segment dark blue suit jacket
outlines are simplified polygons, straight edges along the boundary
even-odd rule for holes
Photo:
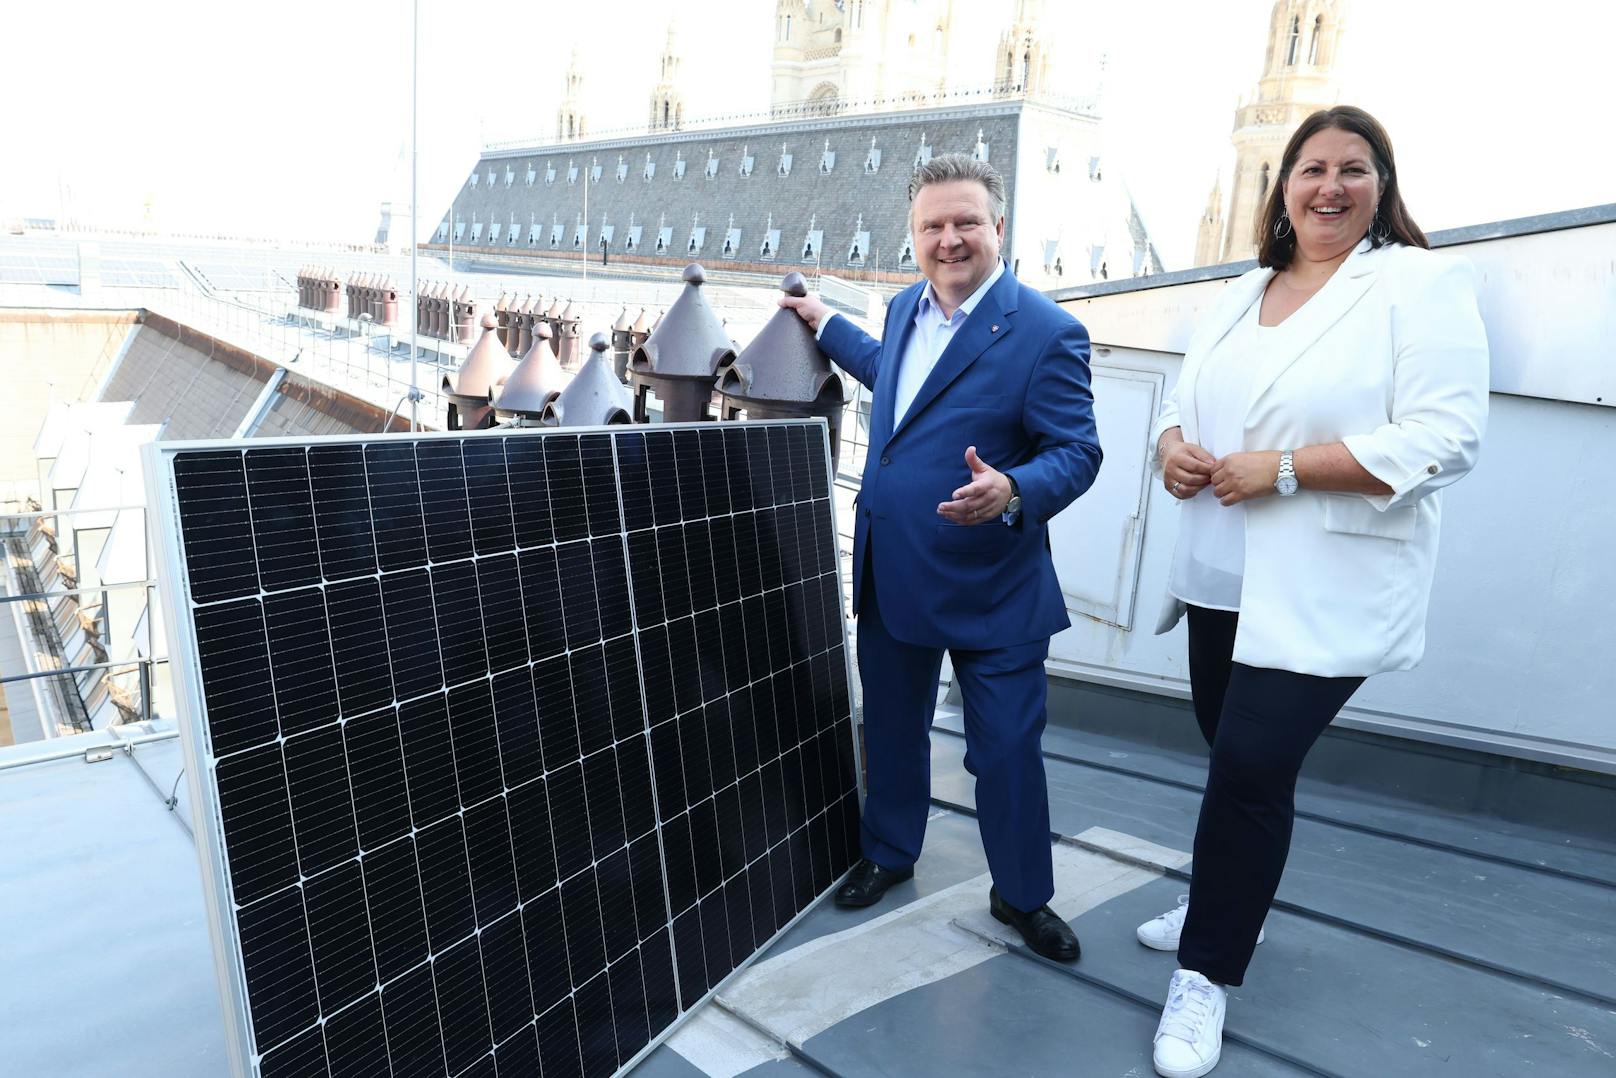
[[[925,282],[907,288],[889,305],[882,342],[875,341],[846,318],[831,318],[819,340],[836,364],[873,391],[868,458],[855,508],[854,611],[859,611],[867,557],[879,580],[881,618],[893,638],[923,646],[979,650],[1016,645],[1050,637],[1070,624],[1048,546],[1047,521],[1092,486],[1101,461],[1090,387],[1088,334],[1082,325],[1041,293],[1022,285],[1007,269],[958,330],[895,430],[893,404],[898,372]],[[971,444],[986,464],[1015,478],[1022,497],[1022,519],[1011,528],[996,519],[970,526],[952,525],[936,509],[971,479],[964,455]]]

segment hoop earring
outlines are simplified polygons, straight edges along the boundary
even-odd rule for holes
[[[1382,218],[1377,214],[1373,220],[1370,235],[1374,246],[1378,247],[1387,245],[1392,237],[1389,228]]]
[[[1283,213],[1277,221],[1273,230],[1274,238],[1277,240],[1285,238],[1291,234],[1293,230],[1291,221],[1287,213]]]

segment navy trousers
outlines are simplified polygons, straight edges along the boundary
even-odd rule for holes
[[[978,821],[985,852],[999,895],[1014,908],[1029,912],[1047,904],[1053,895],[1052,862],[1046,785],[1040,740],[1046,721],[1046,640],[991,650],[949,650],[963,701],[967,751],[964,766],[975,777]],[[884,867],[899,870],[913,865],[920,855],[930,804],[930,734],[944,649],[908,644],[890,637],[882,620],[873,571],[867,573],[861,599],[857,644],[863,699],[867,793],[861,824],[862,855]]]
[[[1178,948],[1179,965],[1224,985],[1240,986],[1288,858],[1294,815],[1294,789],[1306,753],[1363,681],[1362,677],[1324,677],[1249,666],[1231,661],[1239,614],[1189,606],[1189,659],[1193,704],[1198,723],[1211,749],[1209,772],[1194,842],[1189,911]]]

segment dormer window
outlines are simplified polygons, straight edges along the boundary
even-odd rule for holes
[[[700,253],[705,241],[706,226],[693,226],[690,235],[687,247],[687,253],[694,255]]]
[[[861,214],[855,226],[854,235],[847,254],[847,265],[851,267],[858,267],[863,265],[868,254],[870,245],[870,234],[863,226]]]
[[[470,177],[470,186],[474,188],[479,187],[480,173],[476,172],[473,172]]]
[[[706,164],[705,173],[706,177],[710,179],[715,178],[718,172],[719,163],[717,157],[709,150],[709,157]]]
[[[463,242],[466,225],[464,221],[458,221],[454,227],[454,242]]]
[[[1060,156],[1058,147],[1048,147],[1046,150],[1046,170],[1053,174],[1059,174],[1061,170]]]
[[[486,181],[489,187],[493,187],[496,181],[495,171],[491,166],[487,171]]]
[[[615,237],[615,225],[603,224],[600,228],[596,244],[596,248],[609,248]]]
[[[877,147],[875,138],[872,137],[870,149],[867,154],[863,170],[868,174],[878,173],[881,163],[882,157],[882,151]]]
[[[628,172],[628,167],[621,154],[616,169],[616,178],[618,183],[625,183]]]
[[[537,245],[541,231],[540,227],[534,222],[530,221],[528,232],[528,246],[533,247]]]
[[[553,164],[548,164],[546,169],[545,184],[548,186],[554,184],[557,174],[557,170]]]
[[[789,175],[792,167],[793,155],[783,146],[777,168],[777,174],[783,177]]]
[[[975,145],[972,152],[972,158],[977,161],[985,163],[989,161],[989,146],[984,140],[984,130],[979,128]]]
[[[655,175],[656,169],[656,164],[652,159],[651,154],[647,152],[642,174],[643,182],[651,182]]]
[[[746,148],[744,146],[738,171],[741,176],[750,176],[753,172],[755,160],[755,156],[746,152]]]
[[[505,174],[505,186],[508,188],[514,184],[516,174],[513,166],[507,164]]]
[[[537,170],[529,163],[526,167],[525,185],[529,188],[533,186],[537,177]]]
[[[835,166],[836,158],[836,153],[829,148],[829,143],[827,138],[822,154],[819,170],[821,174],[828,174],[832,172]]]
[[[925,136],[922,132],[921,140],[916,152],[913,167],[917,170],[930,161],[932,157],[932,147],[926,143]]]
[[[899,267],[911,267],[915,265],[915,260],[912,235],[906,235],[899,257],[898,262]]]
[[[807,232],[801,252],[801,262],[818,264],[822,256],[823,240],[823,231],[814,227],[812,220],[810,228]]]
[[[473,221],[470,240],[471,244],[476,244],[480,242],[482,230],[482,223]]]
[[[666,254],[671,247],[673,230],[671,226],[662,226],[658,231],[657,239],[655,247],[655,253],[661,255]]]
[[[625,252],[633,253],[640,249],[643,227],[638,225],[631,225],[628,229],[625,239],[624,248]]]
[[[720,256],[727,259],[735,259],[740,249],[742,230],[733,226],[733,215],[731,215],[728,227],[726,231],[724,245]]]
[[[575,165],[569,163],[568,174],[568,181],[569,185],[576,185],[579,177],[579,168]]]
[[[1101,159],[1097,156],[1093,156],[1089,158],[1088,167],[1089,178],[1095,182],[1100,182],[1102,178]]]
[[[676,160],[674,164],[673,177],[676,180],[682,180],[686,172],[686,163],[682,156],[682,152],[676,154]]]
[[[1105,269],[1104,256],[1105,248],[1103,244],[1089,246],[1091,279],[1105,276],[1104,269]]]
[[[771,228],[766,230],[760,248],[759,257],[761,261],[771,262],[776,259],[780,244],[781,230]]]
[[[521,225],[513,223],[510,227],[507,239],[507,245],[513,246],[518,242],[521,232]]]
[[[587,225],[580,221],[575,226],[572,245],[575,250],[580,250],[584,248],[587,234]]]
[[[440,244],[446,240],[449,228],[448,222],[444,221],[438,226],[436,239]]]
[[[497,222],[492,222],[489,227],[489,240],[490,244],[497,243],[501,232],[501,225]]]
[[[1042,244],[1044,270],[1046,274],[1060,277],[1063,273],[1063,263],[1060,240],[1044,240]]]
[[[591,182],[598,184],[601,180],[603,176],[603,168],[597,160],[592,165],[590,175]]]
[[[558,249],[562,241],[564,234],[564,226],[557,221],[553,223],[550,235],[549,245],[551,249]]]

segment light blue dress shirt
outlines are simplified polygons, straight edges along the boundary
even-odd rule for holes
[[[902,421],[925,381],[957,332],[984,296],[1006,271],[1002,259],[993,271],[950,317],[944,318],[931,283],[927,282],[918,303],[914,321],[915,329],[908,342],[898,371],[894,403],[894,427]],[[838,313],[832,312],[820,321],[816,336],[821,336],[829,322]]]

